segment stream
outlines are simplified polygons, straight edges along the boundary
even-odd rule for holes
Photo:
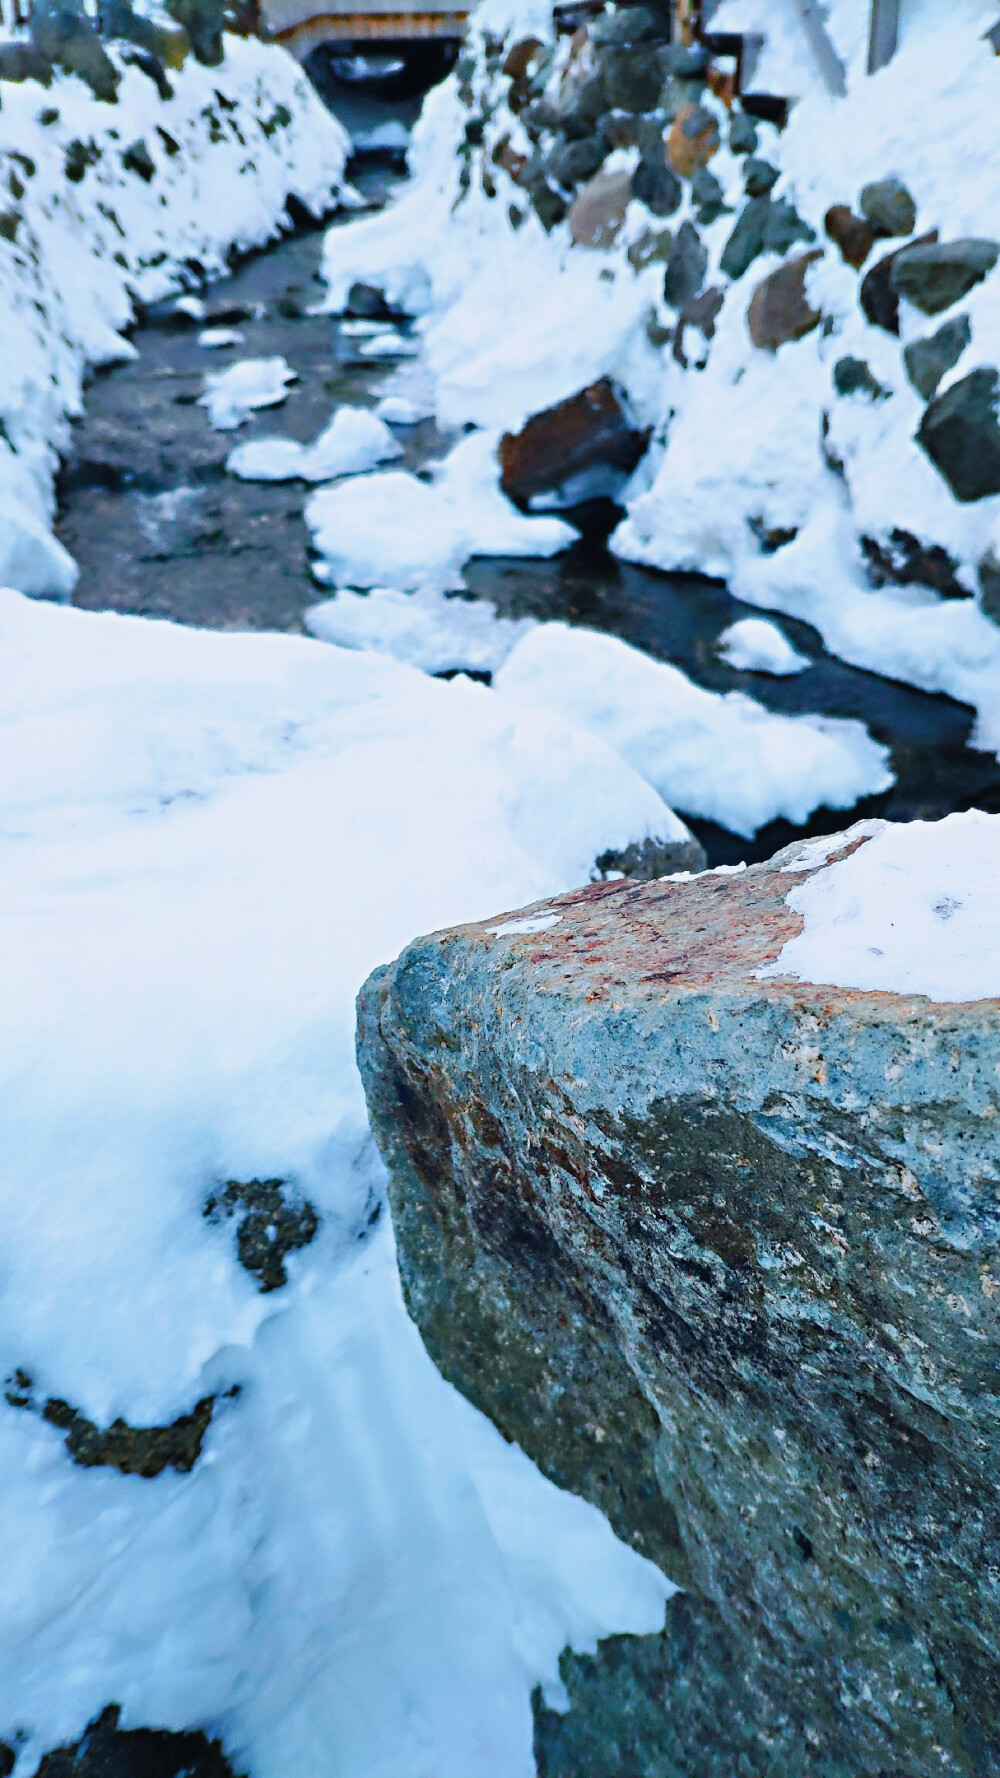
[[[324,295],[319,269],[325,226],[301,226],[205,290],[206,324],[234,326],[243,338],[231,347],[210,351],[198,345],[198,328],[178,317],[172,300],[147,312],[131,332],[137,358],[94,374],[59,482],[58,534],[81,568],[73,603],[80,607],[150,616],[203,627],[302,633],[304,613],[321,595],[311,574],[309,537],[301,514],[307,493],[301,483],[241,482],[223,470],[237,435],[212,430],[198,400],[205,374],[244,357],[284,356],[298,377],[281,408],[258,411],[238,433],[239,442],[279,431],[306,443],[320,433],[337,404],[375,405],[392,365],[359,357],[359,341],[329,315],[309,313]],[[715,691],[743,690],[773,711],[859,718],[891,751],[897,782],[891,790],[845,811],[818,810],[806,828],[773,821],[750,842],[679,809],[705,846],[710,864],[762,860],[797,836],[834,831],[861,817],[929,818],[972,806],[1000,812],[1000,765],[994,755],[971,749],[972,709],[851,667],[827,653],[810,625],[781,616],[780,627],[813,665],[791,679],[734,670],[715,651],[720,632],[737,618],[758,613],[731,597],[723,584],[690,574],[661,574],[616,561],[600,536],[587,535],[562,556],[547,560],[474,559],[465,571],[470,596],[491,600],[502,614],[562,620],[615,634]],[[349,175],[372,205],[382,202],[402,172],[398,153],[356,154]],[[406,453],[395,466],[417,470],[453,443],[429,421],[397,432]],[[343,94],[334,107],[350,125],[378,126],[380,109]],[[411,122],[419,101],[404,101],[381,111]]]

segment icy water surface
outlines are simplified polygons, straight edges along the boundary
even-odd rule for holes
[[[275,432],[309,441],[325,426],[338,402],[372,406],[390,373],[387,365],[359,357],[360,341],[329,316],[308,314],[324,293],[318,274],[323,231],[307,227],[255,258],[204,294],[211,321],[235,326],[244,338],[233,347],[212,351],[197,345],[198,329],[178,327],[167,303],[132,333],[138,358],[94,377],[61,481],[59,535],[82,569],[74,603],[216,628],[302,631],[302,615],[321,593],[311,575],[302,483],[244,483],[224,474],[224,461],[235,443]],[[858,717],[892,750],[897,785],[850,812],[819,810],[805,830],[776,821],[749,843],[708,822],[691,820],[713,863],[765,858],[797,834],[835,830],[860,815],[880,814],[897,819],[932,817],[969,805],[1000,812],[1000,767],[995,757],[969,748],[973,712],[947,698],[931,696],[848,666],[826,654],[811,627],[783,617],[778,620],[791,641],[813,661],[809,670],[787,680],[734,670],[717,656],[717,637],[734,619],[751,613],[720,584],[690,575],[663,575],[615,561],[597,536],[550,561],[476,560],[466,570],[471,594],[493,600],[503,614],[556,618],[610,632],[679,667],[712,690],[742,689],[772,710]],[[282,406],[259,412],[235,433],[215,432],[197,401],[205,374],[244,357],[284,356],[298,377]],[[397,466],[417,468],[450,444],[427,422],[398,433],[407,453]],[[351,172],[371,200],[379,201],[400,173],[389,158],[368,158]]]

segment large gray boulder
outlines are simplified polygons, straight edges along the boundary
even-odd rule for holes
[[[994,368],[978,368],[932,399],[925,409],[915,438],[958,500],[967,504],[1000,492],[1000,377]]]
[[[537,1709],[538,1769],[549,1778],[830,1778],[988,1778],[1000,1763],[1000,1437],[997,1146],[1000,1003],[945,1004],[757,976],[801,925],[784,898],[805,873],[783,855],[737,875],[592,885],[536,910],[560,919],[543,931],[486,922],[422,938],[369,980],[359,1002],[359,1055],[377,1141],[386,1160],[405,1299],[438,1366],[555,1480],[601,1506],[620,1534],[679,1583],[662,1637],[615,1640],[562,1666],[574,1707],[565,1717]]]
[[[899,251],[894,257],[891,274],[892,286],[897,295],[903,297],[925,314],[932,316],[942,312],[969,293],[994,268],[1000,255],[1000,245],[988,239],[969,238],[943,243],[915,244]]]

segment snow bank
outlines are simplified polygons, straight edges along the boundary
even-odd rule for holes
[[[588,878],[595,853],[670,827],[659,797],[600,742],[463,680],[443,684],[388,660],[296,638],[199,633],[145,620],[87,614],[0,593],[0,847],[0,941],[5,989],[0,1015],[1,1375],[23,1374],[0,1402],[0,1739],[16,1746],[26,1775],[47,1746],[73,1739],[110,1699],[122,1705],[124,1725],[204,1726],[254,1778],[372,1778],[528,1778],[533,1771],[529,1693],[540,1679],[558,1704],[558,1650],[610,1632],[658,1627],[668,1586],[584,1504],[560,1494],[438,1377],[402,1307],[353,1047],[354,996],[365,975],[417,933],[545,897]],[[58,1397],[97,1424],[163,1425],[215,1395],[213,1419],[191,1473],[146,1478],[73,1463],[60,1431],[22,1403]],[[233,1224],[205,1217],[208,1198],[229,1181],[279,1181],[320,1218],[316,1238],[286,1256],[287,1283],[263,1295],[239,1262]]]
[[[657,662],[618,639],[556,623],[538,625],[515,646],[493,680],[500,697],[551,711],[606,741],[673,806],[686,815],[706,817],[747,838],[778,816],[802,824],[816,807],[849,808],[862,796],[882,792],[894,782],[886,749],[873,740],[861,722],[812,716],[775,716],[741,693],[717,694],[698,687],[673,665]]]
[[[951,815],[936,823],[884,824],[846,859],[817,872],[788,894],[787,904],[804,918],[803,932],[787,942],[768,974],[790,974],[808,982],[924,996],[943,1003],[1000,997],[1000,817],[974,811]]]
[[[225,64],[205,69],[191,58],[171,76],[175,96],[164,101],[137,67],[123,65],[118,104],[99,103],[79,79],[57,75],[48,91],[34,82],[1,82],[0,161],[6,189],[0,258],[0,581],[32,593],[67,596],[75,582],[75,565],[50,534],[56,454],[69,440],[68,418],[81,412],[81,383],[87,367],[130,355],[132,349],[122,335],[137,300],[151,302],[192,281],[225,271],[227,251],[261,245],[279,231],[288,194],[321,214],[342,190],[348,138],[320,101],[292,58],[277,47],[227,36]]]
[[[463,439],[440,465],[432,483],[401,470],[362,476],[314,495],[306,505],[305,518],[323,560],[316,570],[318,577],[338,587],[440,591],[462,587],[461,567],[473,555],[548,557],[574,543],[577,532],[561,519],[523,516],[499,490],[498,433],[483,431]]]

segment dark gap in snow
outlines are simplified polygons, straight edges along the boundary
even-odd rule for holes
[[[134,1427],[120,1417],[104,1430],[59,1397],[40,1399],[36,1396],[32,1379],[23,1369],[17,1369],[7,1380],[4,1397],[10,1407],[35,1412],[49,1424],[66,1433],[66,1450],[73,1461],[81,1467],[113,1467],[123,1474],[155,1479],[168,1467],[189,1474],[199,1457],[218,1397],[212,1394],[199,1400],[192,1411],[163,1426]]]
[[[234,1773],[218,1739],[209,1740],[201,1730],[172,1731],[160,1728],[120,1728],[120,1706],[111,1703],[91,1722],[78,1742],[53,1749],[42,1758],[35,1778],[234,1778]],[[0,1764],[0,1778],[11,1769]]]
[[[287,1182],[279,1179],[255,1180],[245,1182],[230,1181],[209,1197],[203,1212],[212,1224],[235,1221],[237,1256],[243,1268],[258,1279],[260,1291],[266,1293],[283,1287],[288,1280],[284,1260],[289,1253],[309,1245],[319,1229],[319,1217],[309,1201],[289,1202]]]

